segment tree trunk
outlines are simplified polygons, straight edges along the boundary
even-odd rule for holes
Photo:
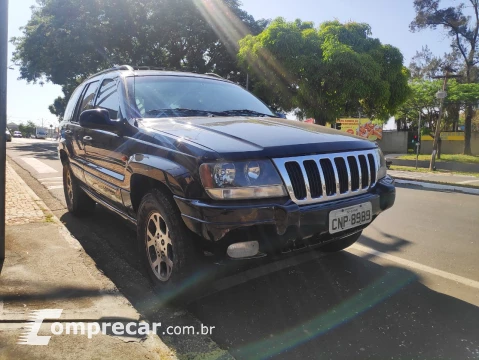
[[[437,145],[438,146],[437,153],[437,158],[440,159],[441,157],[441,151],[442,141],[441,137],[439,137]]]
[[[473,110],[472,105],[468,105],[466,109],[465,124],[465,132],[464,149],[463,153],[466,155],[472,155],[471,146],[472,121]]]

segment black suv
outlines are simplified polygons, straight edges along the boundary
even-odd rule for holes
[[[353,244],[364,229],[383,211],[391,207],[395,200],[394,180],[386,174],[386,164],[380,149],[374,143],[321,126],[282,119],[253,95],[236,84],[214,75],[161,71],[121,66],[92,76],[75,90],[67,106],[61,126],[59,153],[63,166],[64,189],[69,211],[75,214],[91,213],[97,202],[137,226],[137,239],[143,259],[153,282],[160,287],[175,283],[191,271],[199,253],[226,259],[248,259],[318,247],[325,252],[339,251]]]

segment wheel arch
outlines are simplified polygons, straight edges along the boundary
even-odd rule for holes
[[[187,197],[193,188],[193,184],[197,183],[186,168],[181,165],[166,159],[149,155],[133,155],[128,164],[130,174],[130,192],[131,202],[134,212],[137,213],[141,200],[145,194],[155,187],[172,196]]]
[[[69,158],[67,153],[64,149],[60,149],[59,152],[59,156],[62,164],[65,165],[69,163]]]

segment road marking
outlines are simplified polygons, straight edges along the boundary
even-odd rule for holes
[[[461,276],[450,273],[408,260],[398,257],[377,251],[368,247],[358,244],[353,244],[350,248],[391,261],[414,269],[432,274],[441,277],[445,279],[454,281],[473,288],[479,289],[479,282],[474,280],[469,279]]]
[[[459,182],[458,184],[468,184],[470,183],[479,182],[479,179],[475,179],[477,180],[471,180]]]
[[[49,177],[51,178],[46,178],[38,179],[38,181],[45,181],[52,180],[63,179],[63,177]]]
[[[48,186],[47,188],[48,190],[61,189],[65,186],[61,185],[58,185],[60,186]]]
[[[55,180],[47,180],[41,181],[42,184],[46,184],[53,185],[55,183],[63,183],[63,181],[58,179],[53,179]]]
[[[57,153],[57,151],[55,150],[48,149],[44,148],[40,148],[40,149],[45,151]]]
[[[33,168],[36,172],[44,174],[49,173],[57,173],[58,171],[51,167],[45,164],[39,160],[35,158],[31,157],[21,157],[21,158],[25,163]]]

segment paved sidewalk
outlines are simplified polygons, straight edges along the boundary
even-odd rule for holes
[[[0,273],[0,359],[138,359],[176,359],[175,353],[164,344],[156,334],[118,336],[98,334],[89,339],[84,335],[62,334],[51,337],[49,344],[45,346],[31,346],[18,343],[32,326],[29,322],[34,311],[49,309],[62,309],[60,318],[42,322],[38,332],[38,336],[51,336],[52,322],[59,322],[66,327],[67,322],[102,323],[119,321],[123,323],[143,321],[141,316],[110,280],[100,272],[93,261],[56,217],[52,215],[46,206],[14,171],[11,167],[7,165],[7,185],[6,258]]]
[[[33,222],[44,221],[45,215],[41,207],[41,201],[29,188],[24,186],[22,179],[18,176],[7,162],[6,171],[6,206],[5,225],[19,225]]]
[[[388,174],[392,176],[397,179],[420,181],[424,182],[441,183],[453,185],[457,186],[470,187],[479,187],[479,177],[470,176],[464,175],[448,174],[442,173],[427,173],[404,171],[388,170]]]

